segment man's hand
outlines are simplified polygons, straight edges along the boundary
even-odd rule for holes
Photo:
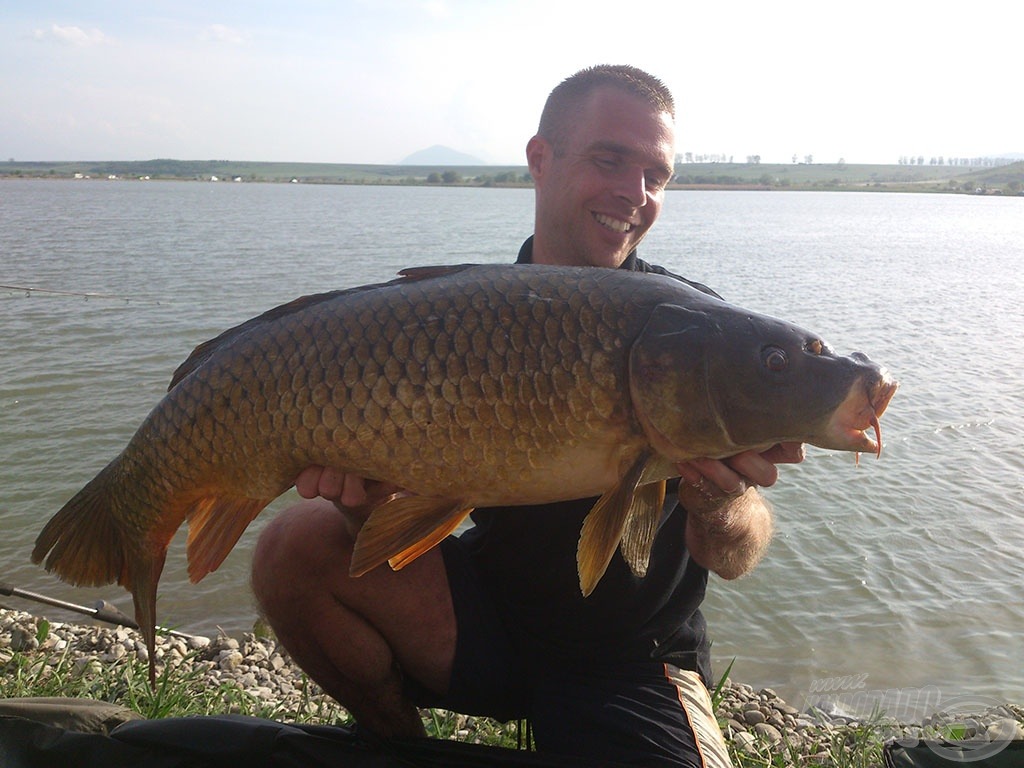
[[[749,451],[721,460],[699,459],[678,465],[682,481],[679,487],[679,501],[688,512],[686,541],[691,554],[697,563],[727,579],[736,578],[750,571],[762,557],[771,539],[773,524],[770,508],[754,486],[772,486],[778,478],[776,463],[798,463],[804,459],[803,445],[799,443],[782,443],[762,452]]]
[[[366,502],[367,498],[364,478],[331,467],[311,466],[301,472],[295,481],[295,487],[300,496],[307,499],[322,497],[344,507],[357,507]]]
[[[378,481],[368,480],[358,475],[344,472],[336,468],[314,465],[302,470],[295,481],[295,487],[300,496],[306,499],[322,498],[332,503],[343,514],[348,531],[354,540],[361,526],[377,506],[388,497],[401,492],[398,487]]]
[[[697,459],[677,465],[682,479],[693,486],[704,487],[708,482],[726,496],[742,493],[748,485],[771,487],[778,479],[777,464],[793,464],[802,462],[804,458],[804,446],[800,443],[779,443],[762,452],[747,451],[722,460]]]

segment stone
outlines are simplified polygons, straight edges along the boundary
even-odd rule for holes
[[[756,748],[757,740],[755,735],[749,732],[738,732],[734,738],[734,743],[739,749],[749,753],[756,753],[757,749]]]
[[[228,650],[221,651],[218,657],[217,663],[221,670],[232,672],[237,671],[244,661],[244,658],[240,652],[236,650]]]
[[[774,745],[782,742],[783,738],[781,732],[773,726],[765,722],[754,725],[754,732],[759,736],[765,739]]]
[[[730,731],[733,734],[748,731],[746,724],[742,723],[738,720],[734,718],[730,718],[726,720],[725,725],[726,735],[729,735]]]
[[[1004,741],[1024,739],[1024,727],[1011,717],[1003,717],[988,725],[984,732],[989,741]]]
[[[35,632],[31,632],[23,626],[13,626],[10,631],[10,648],[14,651],[23,652],[35,650],[39,644]]]
[[[756,726],[756,725],[764,723],[766,719],[764,713],[757,709],[752,709],[744,712],[743,717],[747,724]]]

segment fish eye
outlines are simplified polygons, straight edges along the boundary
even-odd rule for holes
[[[788,357],[785,351],[779,347],[769,346],[764,349],[762,353],[762,359],[763,363],[768,370],[775,372],[780,372],[785,370],[788,366]]]

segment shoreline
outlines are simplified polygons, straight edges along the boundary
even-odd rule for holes
[[[768,759],[770,755],[785,755],[824,765],[835,761],[836,751],[868,751],[870,761],[881,763],[881,744],[890,738],[908,742],[941,736],[989,742],[1024,738],[1024,706],[1004,705],[966,717],[937,713],[918,723],[902,723],[877,716],[863,720],[841,714],[798,710],[769,689],[754,690],[751,686],[726,680],[719,691],[716,713],[735,758]],[[303,722],[329,725],[350,723],[349,714],[308,679],[273,638],[246,633],[240,638],[223,635],[213,638],[158,635],[156,648],[158,684],[212,692],[214,710],[207,714],[245,714],[286,722]],[[44,680],[49,688],[74,688],[84,682],[88,691],[97,688],[92,678],[115,676],[130,668],[145,678],[147,654],[140,634],[134,630],[87,623],[63,623],[0,605],[0,681],[28,675],[37,688]],[[438,712],[422,711],[426,723],[433,723],[436,737],[480,743],[517,743],[516,726],[441,711],[446,727],[438,727]],[[14,695],[60,695],[49,690],[19,693]],[[12,695],[0,687],[0,699]]]

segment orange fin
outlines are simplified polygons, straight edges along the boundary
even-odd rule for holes
[[[649,454],[642,454],[617,484],[600,498],[585,518],[579,539],[577,561],[581,592],[586,597],[591,593],[604,574],[623,536],[630,513],[633,508],[636,490],[650,458]]]
[[[157,585],[164,566],[167,546],[166,542],[153,558],[137,558],[130,564],[131,575],[129,579],[135,614],[135,620],[144,639],[148,654],[148,673],[151,687],[155,687],[156,659],[155,647],[156,627],[156,605]]]
[[[119,523],[112,499],[112,488],[116,483],[119,462],[112,462],[73,497],[50,519],[37,537],[31,557],[33,562],[40,563],[45,556],[45,568],[69,583],[81,586],[100,586],[116,581],[125,583],[125,566],[129,559],[128,538]]]
[[[666,492],[666,482],[662,480],[640,486],[635,493],[620,544],[620,552],[634,575],[640,578],[646,576],[653,543],[662,517]]]
[[[123,468],[119,459],[106,467],[56,513],[37,537],[32,554],[33,562],[40,563],[45,556],[45,568],[69,583],[82,586],[100,586],[116,581],[132,592],[136,621],[144,637],[149,654],[149,673],[151,684],[155,679],[155,606],[157,585],[164,566],[168,543],[181,519],[172,513],[163,515],[163,525],[143,534],[124,527],[122,520],[138,519],[139,509],[133,515],[123,509],[127,504],[122,502]]]
[[[251,521],[269,504],[272,499],[259,499],[208,496],[200,499],[192,505],[187,516],[189,528],[187,540],[188,573],[191,582],[196,583],[208,574],[218,568]]]
[[[377,507],[363,525],[357,537],[350,565],[350,575],[359,576],[387,561],[395,571],[400,569],[439,543],[457,527],[473,509],[464,502],[420,496],[405,496],[392,499]]]

